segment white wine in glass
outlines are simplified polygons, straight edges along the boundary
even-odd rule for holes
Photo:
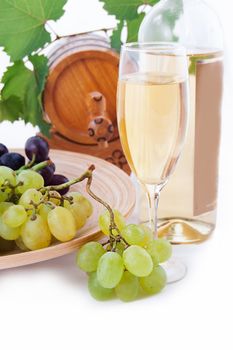
[[[157,236],[157,211],[160,191],[164,187],[173,171],[181,153],[187,126],[187,113],[188,99],[187,92],[188,72],[186,54],[185,49],[175,44],[165,43],[153,43],[141,44],[134,43],[123,46],[121,54],[118,90],[118,123],[121,141],[126,157],[131,168],[138,180],[144,187],[148,197],[150,224]],[[182,278],[186,269],[179,264],[176,271],[173,264],[173,273],[169,277],[170,282]]]

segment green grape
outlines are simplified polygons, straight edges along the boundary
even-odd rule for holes
[[[144,230],[145,238],[145,245],[143,246],[147,246],[150,242],[154,240],[154,235],[155,233],[147,226],[143,224],[139,224],[139,228],[140,227]]]
[[[1,183],[2,181],[1,187],[5,182],[5,181],[9,183],[10,185],[15,186],[16,184],[16,177],[15,172],[11,169],[5,166],[0,166],[0,171]],[[10,187],[5,189],[0,190],[0,202],[4,202],[8,197],[8,195],[11,191]]]
[[[0,217],[10,206],[14,205],[13,203],[9,202],[1,202],[0,205]]]
[[[123,254],[123,258],[126,269],[134,275],[140,277],[148,276],[151,272],[153,268],[153,262],[151,257],[145,249],[139,246],[133,245],[132,245],[125,250]]]
[[[129,245],[136,245],[141,246],[143,247],[147,245],[153,236],[153,235],[152,231],[144,226],[142,226],[134,224],[129,224],[122,229],[121,234],[122,236],[126,241]]]
[[[151,256],[155,266],[158,265],[158,264],[166,261],[171,257],[172,253],[172,246],[170,242],[164,239],[156,239],[151,242],[148,245],[146,249]]]
[[[22,240],[21,236],[19,236],[15,241],[16,246],[21,250],[23,251],[27,251],[29,250],[25,245]]]
[[[54,206],[54,204],[50,202],[48,202],[40,204],[38,213],[39,213],[40,216],[45,220],[47,220],[48,214],[52,209]]]
[[[117,297],[123,301],[130,301],[135,300],[138,295],[139,289],[139,282],[138,277],[135,276],[130,273],[131,272],[125,271],[123,274],[122,278],[118,285],[116,286],[115,290]]]
[[[110,215],[108,211],[109,210],[106,210],[100,215],[98,220],[99,226],[101,230],[105,235],[109,235]],[[117,210],[113,210],[115,222],[119,230],[122,231],[122,230],[126,225],[125,220],[121,213]],[[113,230],[113,234],[116,235],[118,234],[116,230]]]
[[[29,189],[39,189],[44,186],[44,180],[42,176],[38,173],[32,170],[22,170],[17,176],[17,183],[21,182],[24,184],[22,185],[17,187],[18,192],[22,194],[23,193]]]
[[[83,245],[79,251],[78,252],[76,258],[76,262],[80,269],[81,269],[86,272],[93,272],[97,270],[98,263],[101,256],[106,252],[102,245],[100,243],[96,242],[88,242],[87,244]]]
[[[19,237],[20,233],[20,229],[19,227],[15,228],[10,227],[3,222],[2,217],[0,217],[0,236],[6,240],[15,240]]]
[[[0,252],[7,252],[11,251],[15,248],[15,244],[13,240],[9,241],[11,240],[6,240],[1,237],[0,238]]]
[[[75,220],[76,230],[77,230],[83,227],[86,223],[87,218],[86,211],[85,207],[82,207],[79,203],[75,203],[71,205],[70,206],[68,209],[72,214]]]
[[[21,205],[25,207],[27,209],[32,209],[34,205],[30,204],[32,202],[36,204],[37,204],[41,201],[42,197],[42,196],[41,192],[40,192],[35,189],[27,189],[22,195],[19,200],[19,205]]]
[[[161,291],[166,285],[167,279],[165,270],[160,266],[157,266],[153,268],[152,272],[148,276],[144,277],[142,277],[139,279],[140,283],[141,286],[146,293],[151,294],[155,294]]]
[[[69,197],[72,197],[74,203],[78,204],[85,209],[85,212],[88,219],[92,214],[93,212],[93,207],[90,201],[84,196],[81,193],[77,192],[69,192]],[[70,202],[66,201],[64,201],[68,203]]]
[[[97,277],[99,282],[102,287],[107,288],[114,288],[120,281],[124,271],[124,266],[122,257],[118,254],[114,252],[108,252],[101,256],[101,257],[98,263],[97,272]]]
[[[15,173],[12,169],[5,166],[0,166],[0,176],[2,180],[3,178],[4,182],[7,181],[13,186],[17,185],[16,184],[16,177]]]
[[[105,288],[101,286],[98,280],[96,272],[91,272],[88,279],[88,287],[89,291],[93,298],[97,300],[102,301],[110,299],[113,295],[114,291],[114,289],[109,288]]]
[[[21,236],[23,244],[30,250],[35,250],[45,248],[49,246],[51,242],[51,234],[48,226],[46,221],[39,215],[35,215],[28,217],[25,223],[21,226],[20,231]]]
[[[49,228],[52,233],[59,241],[64,242],[68,241],[74,238],[76,233],[76,229],[75,220],[72,214],[67,208],[61,207],[56,207],[48,213],[48,219],[47,217]]]
[[[2,216],[2,220],[4,223],[5,224],[13,228],[21,226],[26,220],[27,218],[27,214],[24,207],[21,205],[15,205],[11,206],[4,212]]]

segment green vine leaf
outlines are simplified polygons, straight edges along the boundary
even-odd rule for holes
[[[143,5],[152,5],[159,1],[157,0],[106,0],[102,0],[100,1],[104,3],[104,9],[111,15],[115,15],[117,19],[126,20],[130,20],[136,18],[138,15],[138,8]]]
[[[111,46],[119,52],[122,43],[121,38],[122,29],[124,28],[124,22],[127,29],[128,34],[127,37],[127,42],[138,41],[138,31],[141,23],[145,15],[143,11],[143,4],[145,7],[149,6],[153,6],[161,0],[103,0],[99,0],[104,3],[104,8],[110,15],[114,15],[119,21],[117,27],[113,32],[111,38]]]
[[[124,24],[124,21],[122,20],[118,23],[117,27],[113,32],[111,36],[111,47],[118,51],[120,51],[121,45],[121,35]]]
[[[12,122],[18,119],[18,117],[20,114],[22,110],[22,103],[19,98],[15,96],[12,96],[5,100],[0,100],[0,122],[7,120]]]
[[[140,25],[145,15],[146,14],[142,13],[138,15],[138,17],[130,21],[127,21],[127,29],[128,33],[127,38],[127,42],[133,42],[138,41],[138,33]]]
[[[12,61],[16,61],[21,59],[42,47],[51,40],[50,34],[45,29],[45,25],[48,20],[57,20],[62,16],[64,12],[63,8],[67,1],[68,0],[0,0],[0,46],[3,46],[5,50],[11,57]]]
[[[34,70],[32,73],[31,78],[28,85],[27,92],[24,99],[24,109],[25,121],[30,123],[35,126],[39,126],[40,130],[44,135],[49,137],[49,131],[51,126],[46,122],[44,121],[43,116],[42,99],[42,95],[47,75],[48,75],[48,59],[44,56],[34,55],[30,57],[30,62],[33,64]]]
[[[25,94],[27,89],[28,82],[31,77],[32,73],[29,69],[26,68],[23,62],[24,61],[18,61],[13,64],[15,65],[10,66],[4,74],[2,80],[2,84],[3,82],[4,86],[1,92],[1,96],[3,100],[7,100],[8,98],[12,96],[16,96],[22,100],[23,100]]]
[[[34,55],[29,57],[30,62],[33,64],[33,70],[28,69],[25,65],[23,61],[16,61],[13,66],[9,67],[5,73],[2,80],[4,86],[1,92],[1,102],[3,111],[8,120],[14,121],[20,119],[24,119],[25,123],[30,122],[33,126],[38,126],[43,134],[49,136],[50,125],[43,120],[43,112],[41,100],[45,82],[48,72],[48,59],[44,56]],[[15,101],[20,101],[20,103],[15,104]]]
[[[34,55],[29,57],[30,62],[33,64],[34,70],[35,78],[37,82],[39,90],[42,92],[44,88],[48,71],[48,58],[42,55]]]
[[[39,94],[38,97],[39,103],[41,107],[41,109],[43,109],[42,102],[42,95],[45,85],[47,76],[49,72],[48,65],[48,58],[42,55],[41,56],[37,55],[32,55],[34,56],[30,56],[30,62],[33,64],[34,70],[35,79],[37,84]]]

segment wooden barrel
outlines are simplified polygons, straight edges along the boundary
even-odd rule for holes
[[[113,163],[129,173],[129,168],[123,153],[120,142],[117,125],[116,110],[116,95],[118,75],[119,57],[117,53],[111,49],[109,41],[106,37],[92,33],[72,36],[60,39],[53,45],[48,54],[49,62],[49,72],[43,98],[46,117],[52,125],[52,137],[48,141],[53,148],[75,151],[89,154],[100,157]]]

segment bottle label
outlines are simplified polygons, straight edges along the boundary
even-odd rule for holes
[[[193,207],[194,211],[193,215],[197,216],[215,209],[217,197],[218,175],[218,161],[220,140],[221,118],[221,111],[223,71],[223,64],[222,59],[216,58],[196,62],[196,107],[195,130],[194,185],[194,200]]]

